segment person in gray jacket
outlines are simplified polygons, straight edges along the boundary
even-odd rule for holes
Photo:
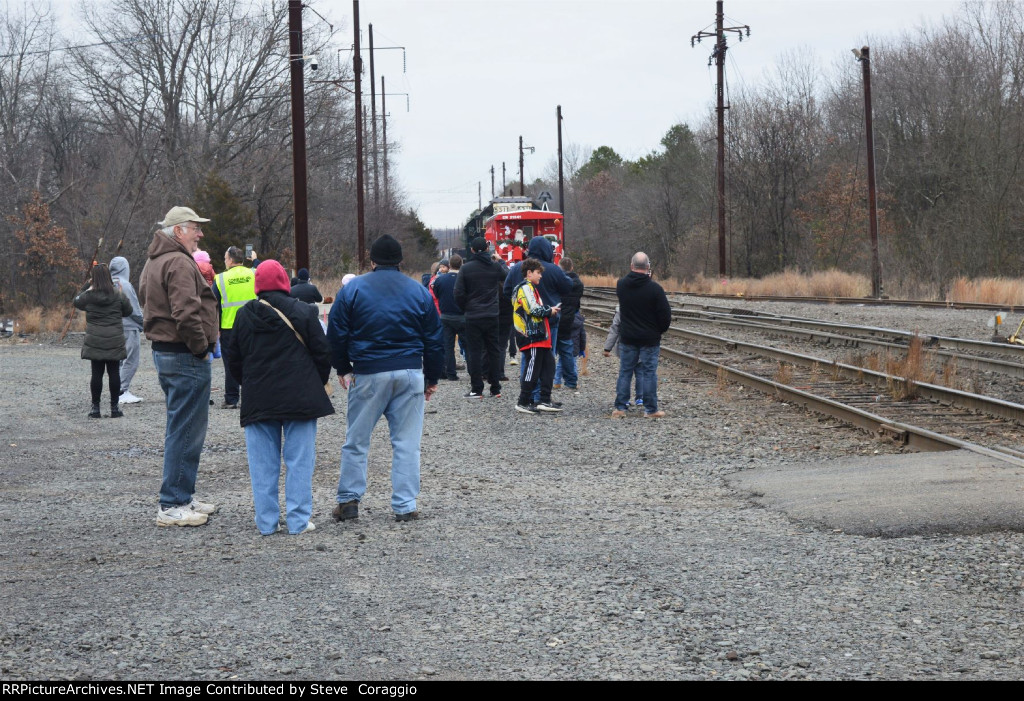
[[[135,291],[130,282],[130,267],[126,258],[118,256],[112,259],[109,266],[115,287],[119,289],[130,302],[132,309],[131,315],[123,318],[122,323],[125,340],[126,358],[120,362],[120,404],[132,404],[144,400],[130,392],[130,386],[139,365],[141,343],[140,334],[143,328],[143,314]]]

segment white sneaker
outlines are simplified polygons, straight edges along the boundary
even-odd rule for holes
[[[187,505],[181,505],[168,508],[158,507],[158,512],[156,523],[159,526],[198,526],[206,524],[208,517],[207,515],[193,510]]]
[[[314,531],[316,528],[315,524],[311,521],[308,521],[306,527],[301,531],[293,535],[299,535],[305,533]]]
[[[138,403],[143,401],[143,399],[134,395],[129,391],[127,391],[120,395],[119,400],[119,404],[129,404]]]
[[[193,498],[191,502],[188,506],[194,511],[201,514],[209,515],[215,513],[218,509],[218,505],[201,502]]]

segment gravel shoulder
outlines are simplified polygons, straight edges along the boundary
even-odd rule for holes
[[[158,529],[154,524],[164,429],[164,406],[147,344],[133,391],[147,401],[125,408],[125,419],[88,421],[88,369],[73,339],[66,346],[8,343],[0,346],[0,463],[3,587],[0,603],[0,678],[18,679],[715,679],[1024,679],[1022,534],[1010,531],[881,539],[835,532],[763,507],[728,485],[726,476],[746,470],[794,469],[862,455],[884,460],[899,450],[837,423],[663,362],[659,395],[668,419],[610,421],[616,359],[593,358],[579,394],[559,393],[567,411],[557,417],[515,414],[513,385],[502,399],[472,403],[460,398],[469,382],[444,383],[425,420],[420,522],[395,524],[388,508],[390,451],[385,428],[378,426],[370,452],[370,486],[357,521],[336,525],[330,519],[344,429],[344,391],[333,396],[338,414],[319,422],[313,534],[261,538],[254,527],[244,442],[236,413],[213,408],[196,495],[222,506],[202,529]]]

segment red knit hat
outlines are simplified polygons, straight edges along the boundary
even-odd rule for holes
[[[276,260],[262,260],[256,269],[255,278],[255,290],[256,294],[263,292],[274,290],[290,293],[290,281],[282,265]]]

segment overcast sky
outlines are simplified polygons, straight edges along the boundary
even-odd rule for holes
[[[518,178],[518,137],[537,151],[525,157],[526,183],[544,175],[557,153],[556,105],[563,107],[563,142],[593,148],[606,144],[628,159],[653,151],[668,128],[679,121],[695,124],[714,101],[715,68],[707,66],[713,41],[707,39],[692,49],[689,40],[697,31],[714,31],[716,5],[713,0],[693,0],[608,2],[589,0],[361,0],[360,15],[366,52],[366,24],[373,23],[375,46],[406,46],[406,73],[402,73],[402,51],[376,51],[377,84],[385,74],[389,93],[409,93],[409,112],[403,96],[388,97],[388,136],[402,145],[394,163],[409,200],[429,227],[458,227],[477,206],[478,182],[482,182],[484,203],[491,198],[490,166],[495,166],[500,190],[502,160],[506,163],[508,182]],[[904,31],[955,13],[959,3],[940,0],[815,0],[725,0],[725,26],[750,25],[751,35],[740,43],[730,36],[726,70],[728,87],[756,86],[781,55],[796,51],[809,53],[826,68],[847,63],[851,73],[861,70],[849,50],[878,39],[892,39]],[[325,0],[317,6],[352,33],[352,0]]]
[[[556,105],[563,106],[563,143],[589,148],[607,145],[629,160],[656,149],[662,136],[676,122],[698,123],[714,101],[715,69],[707,66],[713,40],[690,47],[690,37],[701,30],[714,31],[716,4],[711,0],[360,0],[362,43],[368,72],[367,24],[373,23],[375,47],[405,46],[405,73],[402,50],[376,51],[377,85],[384,74],[389,93],[409,93],[409,110],[404,96],[388,96],[388,139],[401,145],[392,163],[409,201],[429,227],[460,227],[478,203],[478,182],[482,184],[484,203],[491,198],[491,165],[496,168],[496,186],[500,191],[502,161],[506,163],[508,182],[518,179],[518,137],[537,150],[525,157],[526,183],[546,175],[557,154]],[[726,82],[733,92],[741,86],[756,87],[781,56],[793,52],[808,53],[826,69],[840,65],[855,73],[860,70],[849,49],[897,37],[900,33],[952,15],[961,3],[945,0],[725,0],[725,26],[750,25],[751,35],[740,43],[730,35]],[[352,44],[352,0],[316,0],[313,6],[337,26],[339,45]],[[77,0],[52,0],[66,30],[74,36],[77,23],[67,7]],[[307,8],[303,17],[306,25],[321,21]]]

